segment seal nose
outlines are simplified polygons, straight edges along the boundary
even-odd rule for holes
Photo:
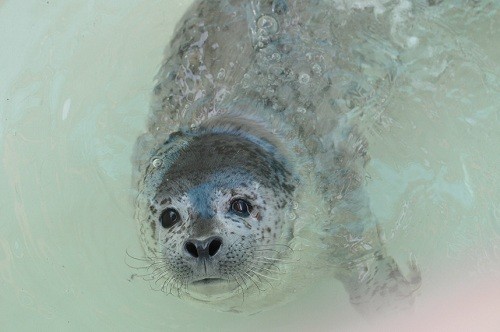
[[[195,258],[208,258],[212,257],[216,255],[222,245],[222,240],[219,236],[215,236],[202,240],[190,239],[186,241],[184,248],[189,255]]]

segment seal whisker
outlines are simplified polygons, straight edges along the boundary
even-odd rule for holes
[[[177,297],[181,297],[184,286],[185,281],[178,279],[176,279],[176,283],[175,284],[177,293]]]
[[[259,276],[259,275],[254,272],[256,271],[251,270],[247,271],[250,272],[252,276],[255,276],[258,280],[262,287],[263,282],[261,278],[261,276]],[[266,279],[264,279],[265,282],[270,285],[271,288],[273,288],[273,285]],[[263,288],[262,291],[266,291],[268,289]]]
[[[171,277],[169,278],[164,280],[164,281],[160,290],[166,294],[169,295],[169,294],[172,295],[171,291],[171,283],[170,283],[173,277]],[[170,287],[170,288],[167,294],[166,287],[166,286]]]
[[[262,256],[258,256],[253,259],[258,260],[259,260],[263,262],[267,262],[272,261],[276,263],[281,263],[285,264],[292,263],[296,263],[300,260],[296,259],[285,259],[270,257]]]
[[[258,289],[260,293],[261,291],[256,283],[256,281],[252,279],[250,273],[249,275],[247,270],[246,272],[244,269],[239,269],[237,273],[238,275],[241,279],[244,285],[244,289],[243,287],[242,290],[243,294],[245,291],[251,287],[251,285],[255,285],[257,289]],[[247,280],[251,281],[251,284],[249,285],[247,284]]]
[[[186,280],[182,283],[182,287],[181,290],[183,293],[187,293],[188,291],[189,284],[188,280]]]
[[[238,280],[237,276],[236,275],[232,275],[232,276],[234,280],[238,286],[238,291],[241,293],[242,297],[242,302],[240,303],[244,303],[245,299],[245,289]]]
[[[290,250],[293,251],[293,250],[290,245],[278,243],[274,243],[272,244],[265,244],[251,245],[244,247],[242,247],[242,249],[246,249],[250,248],[257,247],[263,248],[268,247],[272,248],[277,247],[285,247]],[[262,240],[267,240],[267,238],[263,238]]]
[[[173,275],[172,277],[168,279],[168,295],[175,296],[174,292],[173,294],[174,289],[177,289],[177,282],[175,277]]]
[[[248,289],[248,287],[245,276],[241,273],[243,271],[237,271],[239,277],[241,278],[243,283],[245,287],[245,289]]]
[[[261,273],[256,270],[257,269],[262,272],[262,268],[257,266],[250,266],[251,268],[251,272],[259,276],[270,279],[275,281],[279,281],[280,280],[279,278],[275,278]]]
[[[163,273],[160,271],[165,271],[167,266],[165,262],[157,262],[159,263],[152,264],[146,268],[147,271],[151,271],[150,273],[151,275],[155,275],[159,273]]]
[[[152,265],[150,265],[146,267],[140,267],[135,269],[141,270],[145,270],[147,272],[143,274],[137,274],[135,275],[141,278],[142,278],[147,281],[150,281],[156,278],[156,274],[157,274],[159,270],[165,270],[165,266],[161,266],[154,269],[156,270],[150,271],[150,270],[152,267]]]
[[[152,258],[147,256],[139,258],[131,255],[127,252],[127,256],[135,261],[146,263],[149,263],[145,266],[136,266],[129,264],[125,259],[125,264],[129,267],[135,269],[149,269],[152,265],[162,263],[163,261],[160,257],[156,257]]]
[[[259,286],[257,282],[253,279],[252,280],[252,275],[245,271],[243,273],[248,276],[248,279],[251,280],[256,287],[259,291],[260,292],[264,291],[259,287]]]
[[[261,278],[261,277],[265,279],[262,279],[272,287],[270,288],[274,288],[274,286],[271,282],[270,280],[274,281],[278,281],[281,279],[277,278],[274,278],[263,273],[261,273],[262,271],[262,267],[257,266],[253,265],[249,265],[250,269],[246,272],[248,272],[257,277],[261,283],[263,282]]]
[[[172,278],[166,280],[164,286],[163,285],[162,289],[166,295],[169,295],[174,296],[174,294],[172,292],[173,287]]]
[[[257,267],[261,270],[265,270],[273,274],[282,274],[280,275],[286,274],[280,270],[275,264],[271,263],[268,265],[260,266],[254,266]],[[261,263],[261,262],[253,260],[255,261],[253,262]],[[272,270],[273,267],[277,269],[276,270]],[[266,263],[265,261],[264,263]]]
[[[163,271],[165,272],[158,274],[159,275],[155,276],[156,280],[155,283],[157,283],[161,280],[164,280],[166,275],[168,275],[168,271]]]
[[[127,248],[126,253],[129,258],[135,259],[133,260],[146,261],[151,260],[152,258],[148,256],[137,257],[131,254],[130,253]],[[161,259],[161,252],[155,250],[151,250],[151,253],[154,253],[153,258],[160,259]]]
[[[152,282],[153,279],[151,279],[149,283],[150,290],[151,289],[155,291],[162,291],[162,285],[161,287],[157,281],[159,280],[155,280],[155,282]]]
[[[148,281],[152,280],[151,277],[152,277],[151,273],[147,272],[149,273],[139,274],[134,274],[135,276],[143,279],[144,280]]]
[[[141,261],[150,261],[150,258],[146,257],[139,257],[133,256],[133,255],[129,253],[128,249],[126,249],[126,253],[128,257],[134,260]]]
[[[266,248],[262,249],[254,249],[254,251],[259,252],[273,252],[279,255],[285,254],[286,252],[287,251],[282,251],[274,249],[269,248]]]

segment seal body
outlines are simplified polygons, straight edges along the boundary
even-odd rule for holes
[[[375,16],[373,8],[346,12],[330,1],[244,0],[205,1],[196,1],[179,24],[156,80],[147,132],[138,139],[135,152],[135,184],[138,190],[136,215],[146,253],[154,268],[153,277],[165,292],[215,305],[224,310],[255,311],[281,300],[288,289],[286,284],[295,284],[294,273],[298,265],[332,270],[348,291],[352,302],[359,311],[370,313],[400,307],[410,307],[421,279],[413,263],[409,278],[405,278],[382,244],[377,223],[370,210],[368,197],[363,188],[365,176],[364,167],[368,159],[367,144],[362,132],[367,110],[379,107],[389,94],[395,69],[397,50],[388,42],[374,37],[378,32],[389,29],[389,22]],[[288,264],[301,255],[301,264]]]

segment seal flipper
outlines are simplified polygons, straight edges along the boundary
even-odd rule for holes
[[[357,311],[367,316],[372,316],[378,314],[384,314],[401,311],[411,310],[415,299],[415,292],[419,289],[421,282],[420,272],[414,260],[410,262],[410,272],[407,278],[402,274],[397,264],[393,258],[381,252],[373,259],[361,262],[353,267],[338,270],[336,277],[342,282],[350,297],[350,301]]]
[[[337,269],[336,278],[340,280],[349,294],[351,303],[357,311],[367,316],[408,310],[412,308],[415,298],[415,293],[421,285],[421,275],[414,258],[409,262],[410,272],[407,277],[404,276],[395,260],[387,254],[381,235],[379,226],[368,205],[368,199],[362,188],[351,193],[352,198],[338,209],[342,209],[352,204],[356,205],[354,217],[349,222],[355,222],[364,226],[349,234],[353,238],[357,238],[358,245],[341,244],[351,252],[351,259]],[[344,251],[345,257],[350,257]]]
[[[415,298],[415,292],[419,289],[421,282],[421,275],[414,258],[409,262],[410,272],[406,278],[394,259],[387,254],[381,235],[380,229],[376,219],[369,207],[369,199],[362,186],[356,189],[346,194],[334,208],[334,214],[336,221],[336,228],[328,230],[334,235],[330,238],[334,259],[337,266],[335,277],[342,282],[350,297],[350,301],[357,311],[367,316],[408,310],[412,308]]]

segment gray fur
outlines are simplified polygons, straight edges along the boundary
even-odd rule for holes
[[[387,255],[380,239],[378,225],[370,210],[368,198],[363,188],[364,166],[368,160],[367,145],[359,127],[365,109],[381,104],[389,93],[395,69],[397,49],[386,41],[376,39],[377,33],[388,29],[388,21],[376,20],[371,10],[339,14],[330,1],[243,0],[197,1],[181,21],[157,78],[147,133],[139,138],[135,151],[136,183],[138,190],[137,217],[147,252],[162,262],[162,279],[179,294],[215,302],[250,294],[266,276],[271,278],[283,259],[293,253],[291,242],[299,222],[313,224],[323,247],[328,247],[323,258],[332,267],[350,295],[352,302],[360,311],[370,313],[397,307],[411,307],[414,291],[419,287],[420,277],[414,264],[410,281],[402,276],[396,263]],[[202,263],[186,255],[183,245],[188,238],[205,239],[214,235],[221,236],[223,244],[218,254]],[[250,218],[242,218],[228,212],[231,198],[243,196],[255,205]],[[173,206],[180,211],[182,222],[164,230],[158,220],[165,209]],[[204,285],[188,286],[204,278],[221,278],[228,281],[224,286]],[[299,213],[314,209],[323,212],[326,220],[308,220],[312,214]],[[312,187],[317,207],[307,206],[305,194]],[[356,43],[372,44],[373,54],[360,53]],[[298,219],[288,218],[289,213],[298,213]],[[381,49],[395,50],[392,55]],[[231,310],[239,310],[236,305],[230,305]],[[367,67],[377,70],[365,71]]]

